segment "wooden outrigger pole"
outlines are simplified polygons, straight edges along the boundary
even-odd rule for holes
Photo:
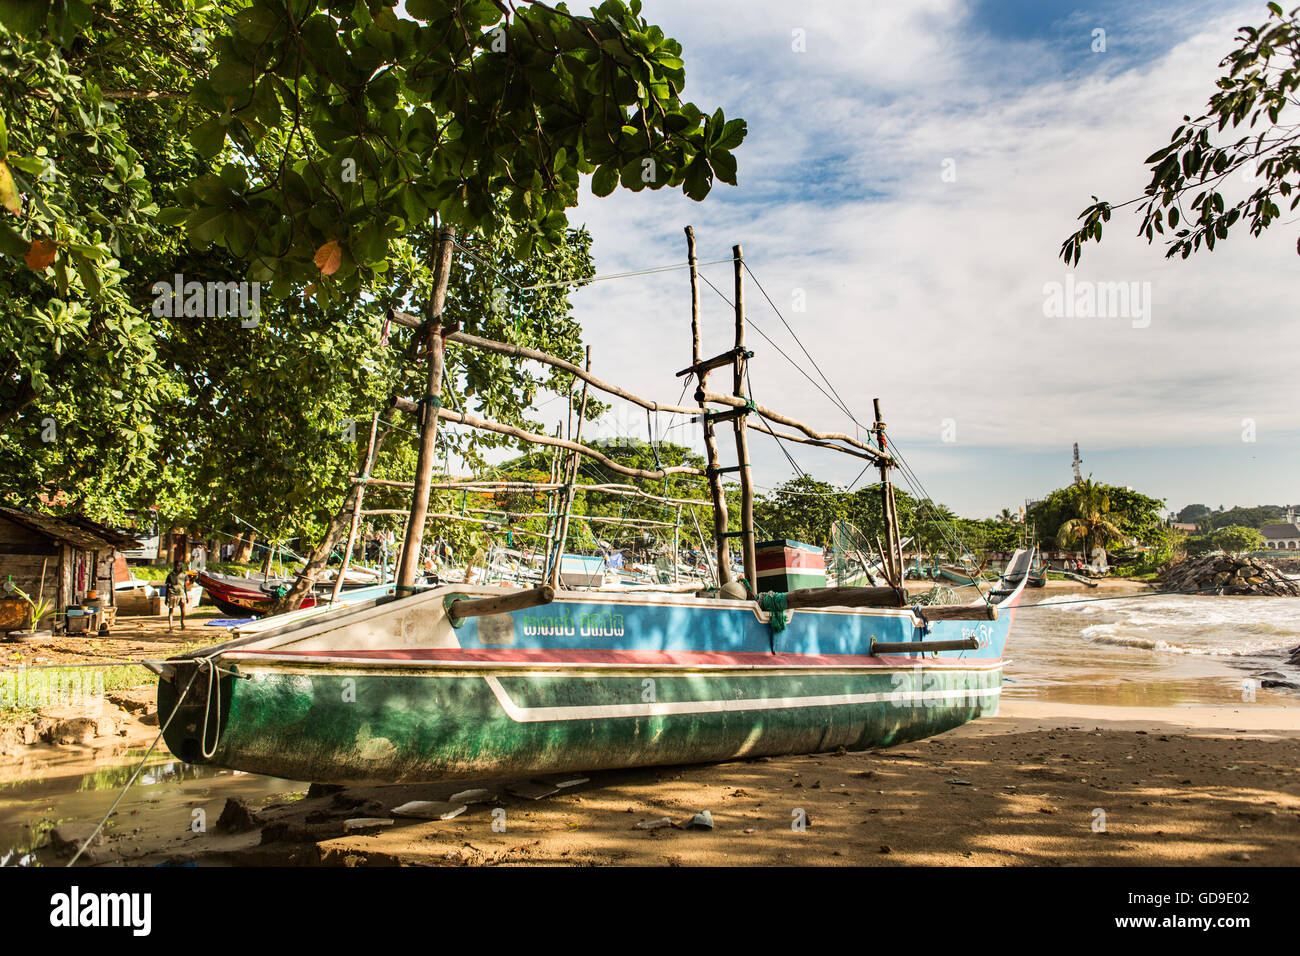
[[[427,319],[414,337],[413,346],[417,350],[427,345],[429,352],[426,394],[420,402],[421,413],[420,440],[410,518],[407,524],[398,568],[396,593],[400,595],[413,592],[429,501],[438,421],[442,410],[442,382],[444,366],[445,336],[455,328],[444,329],[441,320],[448,285],[454,247],[454,229],[444,226],[440,234],[434,273],[434,286]]]
[[[569,519],[574,497],[574,491],[580,459],[579,453],[572,452],[567,467],[567,479],[563,489],[559,492],[560,506],[558,512],[556,539],[553,545],[548,572],[548,581],[552,587],[558,587],[568,530]],[[576,425],[573,430],[574,443],[580,445],[587,404],[589,382],[584,380],[579,407],[579,413]],[[586,368],[589,373],[591,364],[591,350],[589,345],[586,350]]]
[[[341,566],[334,584],[330,600],[332,604],[337,602],[342,588],[343,582],[351,561],[351,552],[356,540],[366,486],[364,482],[357,484],[347,541],[344,550]],[[368,445],[361,478],[367,479],[373,463],[379,415],[376,411],[372,416]]]
[[[728,540],[729,517],[725,495],[722,484],[717,443],[707,405],[702,394],[709,369],[702,367],[700,324],[701,306],[698,279],[698,264],[693,228],[687,225],[685,232],[687,238],[692,300],[692,366],[687,372],[699,369],[700,387],[696,394],[703,429],[707,460],[706,472],[710,496],[714,505],[714,529],[717,554],[717,583],[720,588],[732,581]]]

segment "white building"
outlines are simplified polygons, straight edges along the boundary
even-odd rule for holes
[[[1285,523],[1277,524],[1266,524],[1261,527],[1260,531],[1265,540],[1265,547],[1271,550],[1279,550],[1296,551],[1300,550],[1300,516],[1294,506],[1287,507]]]

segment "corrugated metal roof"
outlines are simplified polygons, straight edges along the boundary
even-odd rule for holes
[[[129,535],[82,515],[62,515],[60,520],[74,525],[102,539],[119,550],[132,550],[142,547],[143,543]]]
[[[79,516],[77,522],[86,522],[88,526],[82,526],[70,519],[65,519],[25,509],[0,506],[0,516],[15,522],[49,538],[66,542],[82,549],[101,550],[124,547],[118,541],[124,539],[132,541],[131,547],[139,546],[134,540]]]

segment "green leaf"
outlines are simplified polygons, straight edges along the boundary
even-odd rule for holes
[[[224,145],[227,128],[216,119],[209,119],[192,130],[189,137],[190,142],[202,158],[211,159],[219,153]]]
[[[155,218],[161,225],[172,226],[179,225],[185,221],[189,214],[190,209],[181,207],[170,207],[160,211]]]
[[[30,243],[8,224],[0,223],[0,254],[12,257],[22,257],[27,253]]]
[[[619,180],[619,169],[614,163],[607,163],[599,167],[593,176],[591,186],[593,194],[599,197],[611,195],[617,187]]]
[[[683,190],[688,197],[697,201],[702,201],[707,195],[711,188],[712,173],[707,162],[701,157],[697,157],[687,169]]]
[[[737,164],[734,156],[727,152],[715,152],[710,155],[710,164],[718,180],[733,186],[737,184],[736,175]]]
[[[22,202],[11,173],[8,167],[4,162],[0,161],[0,206],[16,216],[21,212]]]
[[[0,0],[0,22],[12,32],[20,36],[39,34],[44,26],[49,12],[50,0]]]
[[[235,97],[245,94],[248,88],[252,84],[254,76],[253,68],[249,65],[233,59],[225,59],[211,71],[210,78],[213,89],[219,94],[230,97]]]
[[[44,161],[36,157],[14,155],[8,157],[7,161],[10,166],[30,175],[41,176],[46,170],[47,166]]]

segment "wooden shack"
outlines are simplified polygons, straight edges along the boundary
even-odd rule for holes
[[[119,551],[139,546],[133,538],[83,516],[53,516],[26,509],[0,506],[0,631],[22,627],[22,617],[16,623],[10,619],[21,611],[25,619],[25,609],[5,586],[10,581],[34,600],[53,600],[52,614],[61,614],[71,605],[82,604],[93,590],[110,606],[114,603],[114,568]],[[51,618],[45,617],[45,625],[49,626]]]

